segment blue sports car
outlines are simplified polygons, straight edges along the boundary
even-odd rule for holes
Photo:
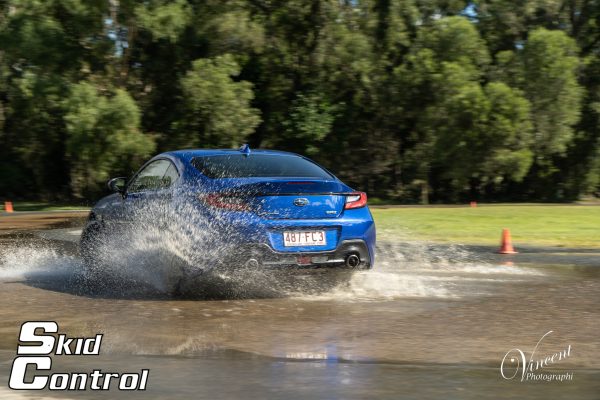
[[[160,226],[166,221],[153,213],[136,219],[145,210],[154,209],[187,221],[188,236],[192,239],[186,247],[193,248],[194,238],[211,258],[239,265],[263,269],[320,269],[331,268],[352,270],[373,268],[375,256],[375,225],[367,204],[367,194],[354,190],[343,183],[330,172],[304,156],[286,152],[267,150],[252,150],[245,144],[239,150],[184,150],[162,153],[149,160],[131,179],[117,178],[110,180],[108,186],[114,193],[100,200],[92,210],[81,237],[80,249],[85,261],[92,262],[97,258],[99,237],[124,236],[123,226],[135,231],[147,228],[130,228],[136,224]],[[191,229],[189,225],[204,225],[201,229]],[[202,218],[187,217],[192,213]]]

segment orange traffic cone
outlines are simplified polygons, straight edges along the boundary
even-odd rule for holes
[[[503,254],[515,254],[518,252],[514,250],[512,243],[511,236],[509,229],[505,228],[504,228],[502,232],[502,236],[501,247],[498,251],[498,253]]]
[[[15,210],[13,210],[13,206],[12,202],[8,201],[5,201],[5,205],[4,208],[7,213],[11,213]]]

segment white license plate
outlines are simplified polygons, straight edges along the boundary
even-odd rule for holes
[[[284,242],[284,246],[288,247],[295,246],[322,246],[326,245],[326,240],[325,231],[283,231]]]

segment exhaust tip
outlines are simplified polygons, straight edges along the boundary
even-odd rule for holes
[[[345,263],[346,267],[351,268],[356,268],[361,262],[360,258],[359,256],[355,254],[352,254],[346,257]]]

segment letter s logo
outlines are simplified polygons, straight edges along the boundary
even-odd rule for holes
[[[21,355],[24,354],[50,354],[54,346],[55,340],[54,336],[50,335],[36,335],[35,330],[40,327],[45,333],[54,333],[58,332],[58,325],[56,322],[48,321],[34,321],[32,322],[26,322],[21,326],[21,330],[19,338],[20,342],[34,342],[42,344],[26,346],[20,344],[17,350],[17,354]]]

